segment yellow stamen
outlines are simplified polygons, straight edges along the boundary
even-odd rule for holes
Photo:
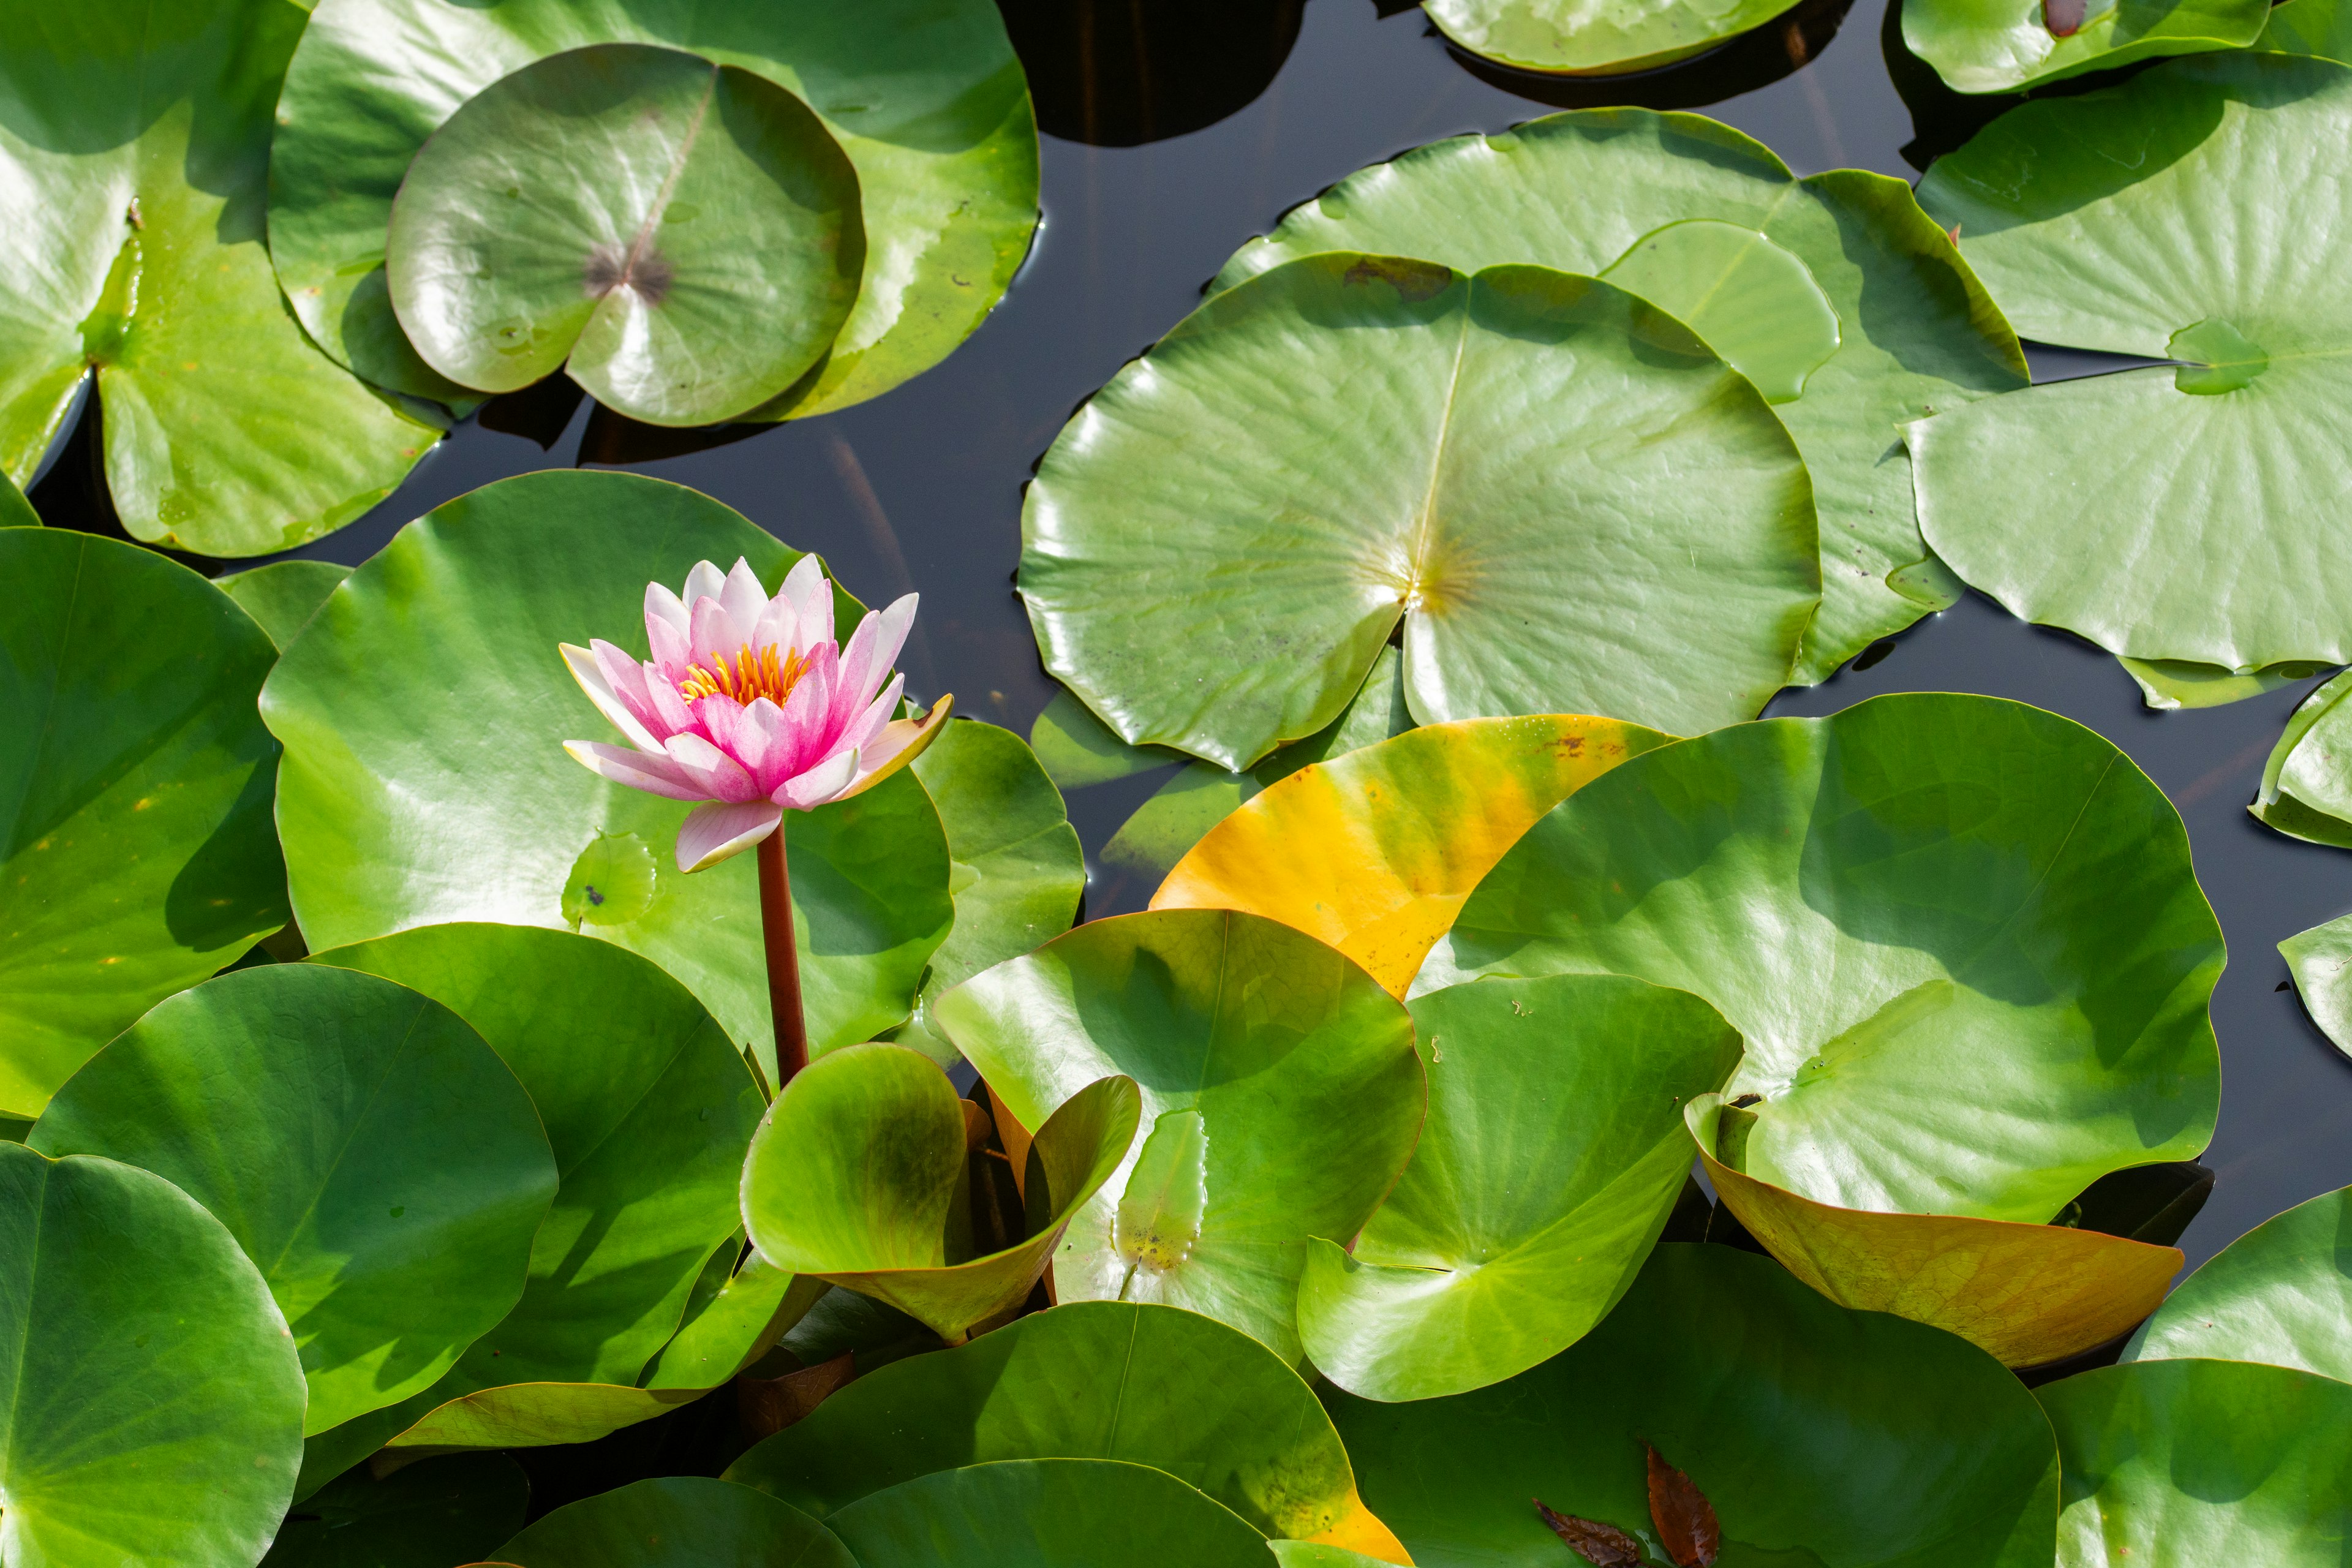
[[[723,656],[713,655],[707,663],[690,666],[686,679],[679,685],[680,695],[689,701],[722,693],[745,706],[764,696],[781,708],[811,664],[803,653],[783,654],[772,644],[757,654],[746,644],[732,663]]]

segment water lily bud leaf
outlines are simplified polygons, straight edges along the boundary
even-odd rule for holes
[[[2344,1245],[2352,1233],[2352,1187],[2317,1196],[2262,1224],[2234,1241],[2181,1282],[2123,1352],[2125,1362],[2197,1358],[2252,1362],[2298,1368],[2352,1384],[2352,1249]]]
[[[180,1568],[258,1563],[285,1514],[300,1458],[305,1387],[295,1342],[261,1276],[222,1224],[163,1177],[106,1159],[78,1155],[54,1161],[16,1143],[0,1143],[0,1476],[5,1476],[5,1537],[11,1560],[49,1568],[110,1568],[126,1562]]]
[[[91,1053],[156,1003],[220,970],[288,920],[283,865],[270,810],[277,749],[253,706],[275,652],[256,623],[194,573],[131,545],[59,529],[0,529],[0,581],[10,584],[11,606],[0,622],[0,710],[13,717],[0,739],[0,796],[14,803],[0,822],[0,884],[7,888],[9,916],[0,935],[0,1110],[29,1119]]]
[[[303,1430],[311,1435],[423,1391],[517,1305],[534,1243],[556,1192],[556,1163],[530,1098],[509,1068],[463,1019],[428,997],[376,977],[301,964],[275,964],[226,974],[163,1003],[98,1054],[59,1090],[27,1141],[43,1154],[99,1154],[163,1175],[223,1221],[262,1273],[293,1331],[310,1389]]]
[[[849,316],[865,259],[856,172],[820,119],[790,92],[753,72],[645,44],[605,44],[551,56],[492,84],[459,109],[418,151],[394,200],[385,247],[389,296],[404,333],[427,363],[455,383],[484,393],[516,391],[561,369],[606,407],[648,424],[688,426],[732,419],[773,398],[821,362]]]

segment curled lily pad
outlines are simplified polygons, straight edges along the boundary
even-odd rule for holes
[[[924,1474],[1005,1458],[1105,1458],[1153,1466],[1199,1489],[1271,1537],[1336,1542],[1403,1563],[1401,1548],[1358,1499],[1345,1449],[1310,1390],[1290,1367],[1246,1335],[1194,1313],[1150,1304],[1085,1301],[1026,1317],[950,1352],[903,1360],[861,1376],[802,1421],[762,1441],[727,1470],[727,1479],[772,1492],[821,1519],[867,1495]]]
[[[2059,1528],[2059,1561],[2071,1568],[2123,1568],[2126,1565],[2320,1562],[2341,1552],[2346,1517],[2352,1512],[2352,1385],[2290,1368],[2217,1360],[2162,1360],[2101,1368],[2044,1386],[2037,1392],[2059,1438],[2066,1500]]]
[[[1004,1460],[932,1473],[860,1499],[825,1521],[863,1568],[929,1568],[948,1563],[961,1568],[1095,1568],[1107,1563],[1162,1562],[1199,1568],[1265,1568],[1267,1541],[1231,1510],[1159,1468],[1097,1458]]]
[[[1720,1521],[1723,1563],[1942,1564],[2043,1568],[2052,1561],[2059,1479],[2050,1431],[2028,1392],[1989,1356],[1948,1334],[1884,1314],[1850,1311],[1820,1298],[1768,1259],[1721,1246],[1662,1245],[1610,1318],[1573,1348],[1505,1384],[1444,1399],[1391,1405],[1335,1394],[1332,1412],[1368,1499],[1425,1568],[1503,1564],[1553,1568],[1574,1561],[1529,1500],[1632,1534],[1656,1563],[1671,1562],[1651,1521],[1647,1447],[1699,1488]]]
[[[2137,1335],[2123,1355],[2126,1362],[2196,1358],[2251,1362],[2296,1368],[2352,1384],[2352,1187],[2320,1195],[2275,1216],[2239,1237],[2183,1281]]]
[[[280,651],[289,645],[335,586],[350,574],[351,568],[333,563],[304,560],[280,562],[214,579],[215,583],[253,617]]]
[[[1579,5],[1572,0],[1424,0],[1423,8],[1451,41],[1483,58],[1521,69],[1568,74],[1618,74],[1649,70],[1684,59],[1766,23],[1790,8],[1791,0],[1671,0],[1666,4],[1622,10]]]
[[[1299,1293],[1299,1329],[1310,1361],[1330,1381],[1356,1394],[1385,1401],[1429,1399],[1499,1383],[1561,1352],[1599,1322],[1633,1282],[1666,1221],[1690,1169],[1680,1105],[1719,1086],[1740,1062],[1740,1037],[1705,1000],[1623,976],[1565,974],[1452,987],[1419,997],[1412,1011],[1428,1067],[1429,1114],[1410,1165],[1351,1247],[1314,1241]]]
[[[287,745],[277,804],[295,912],[312,948],[324,950],[422,925],[471,921],[575,929],[648,957],[676,976],[772,1075],[772,1039],[754,867],[746,856],[690,877],[676,872],[670,853],[687,806],[597,778],[567,757],[562,742],[596,721],[556,648],[601,636],[644,658],[642,600],[648,582],[677,583],[697,562],[746,559],[772,587],[799,556],[721,504],[679,487],[624,474],[556,471],[513,478],[458,498],[410,525],[340,587],[270,674],[263,716]],[[936,812],[916,779],[906,775],[817,811],[787,813],[794,920],[812,1050],[864,1040],[907,1019],[928,962],[953,922],[948,850]],[[836,603],[852,622],[862,608]]]
[[[515,1461],[502,1454],[443,1457],[378,1479],[363,1473],[346,1476],[293,1508],[260,1568],[439,1568],[482,1557],[521,1528],[530,1500],[530,1481]]]
[[[2324,260],[2333,235],[2352,230],[2352,194],[2326,172],[2352,151],[2352,69],[2332,62],[2242,52],[2162,64],[2112,89],[2023,104],[1934,166],[1919,199],[1938,222],[1960,227],[1962,249],[2023,333],[2043,342],[2179,362],[2053,384],[1938,414],[1907,426],[1926,537],[1960,575],[2023,617],[2065,627],[2121,656],[2207,666],[2218,676],[2352,660],[2352,635],[2338,610],[2352,584],[2344,497],[2352,487],[2339,446],[2321,436],[2352,402],[2352,280]],[[2196,497],[2231,497],[2233,525],[2222,537]]]
[[[458,110],[418,151],[394,204],[384,254],[391,302],[410,342],[435,371],[478,392],[517,391],[561,370],[605,406],[648,424],[697,426],[738,416],[778,395],[823,360],[851,310],[865,258],[855,171],[824,124],[798,98],[760,75],[669,48],[611,43],[548,57],[489,86]]]
[[[552,1510],[507,1542],[497,1554],[500,1563],[518,1568],[862,1568],[860,1564],[824,1526],[775,1498],[725,1481],[703,1477],[684,1476],[639,1481]]]
[[[1481,878],[1534,822],[1585,782],[1671,738],[1640,726],[1586,717],[1539,715],[1434,725],[1321,763],[1279,782],[1225,818],[1181,860],[1151,900],[1153,909],[1218,908],[1247,910],[1294,926],[1346,953],[1400,997]]]
[[[7,887],[8,916],[0,933],[0,1110],[29,1118],[93,1051],[157,1002],[223,968],[287,920],[283,863],[270,815],[277,749],[253,707],[275,654],[261,628],[202,578],[151,552],[71,531],[0,530],[0,581],[10,584],[11,605],[0,621],[0,709],[12,719],[0,739],[0,795],[14,803],[0,819],[0,884]]]
[[[2294,710],[2267,761],[2251,814],[2276,830],[2310,842],[2352,848],[2352,710],[2344,708],[2344,698],[2352,692],[2352,672],[2338,675],[2310,694]]]
[[[1095,921],[968,981],[940,997],[932,1016],[1023,1127],[1036,1127],[1101,1076],[1122,1073],[1140,1086],[1145,1135],[1099,1194],[1078,1213],[1053,1259],[1057,1299],[1158,1301],[1198,1310],[1241,1329],[1291,1361],[1300,1356],[1294,1302],[1310,1237],[1353,1237],[1404,1168],[1423,1116],[1424,1089],[1408,1013],[1346,956],[1286,926],[1248,913],[1181,909]]]
[[[950,1342],[961,1342],[977,1324],[1019,1304],[1039,1279],[1073,1214],[1097,1194],[1127,1155],[1134,1138],[1139,1100],[1132,1081],[1108,1075],[1078,1090],[1039,1126],[1026,1163],[1027,1236],[1011,1247],[980,1255],[975,1242],[969,1165],[969,1113],[936,1063],[907,1047],[876,1045],[845,1048],[809,1065],[784,1088],[755,1137],[741,1176],[743,1219],[754,1246],[775,1264],[877,1298],[919,1319]]]
[[[1026,84],[995,8],[984,0],[890,0],[847,9],[814,0],[730,0],[715,5],[679,0],[584,9],[568,0],[322,0],[289,68],[271,159],[269,247],[281,282],[304,326],[329,353],[376,384],[429,398],[464,395],[415,355],[394,320],[383,264],[394,196],[420,148],[460,108],[499,79],[550,56],[598,45],[642,45],[688,52],[761,77],[801,99],[818,115],[856,171],[866,245],[857,300],[820,374],[761,412],[763,418],[823,413],[875,396],[940,362],[972,331],[1002,296],[1027,249],[1037,218],[1037,142]],[[736,216],[705,203],[691,221],[740,237]]]
[[[1345,248],[1426,257],[1465,270],[1519,261],[1606,276],[1684,320],[1759,383],[1801,381],[1801,395],[1775,407],[1805,458],[1818,507],[1822,597],[1791,679],[1806,685],[1822,679],[1869,645],[1947,603],[1959,591],[1921,540],[1899,425],[2027,384],[2018,341],[1968,265],[1899,180],[1848,169],[1798,178],[1765,146],[1700,115],[1608,108],[1551,115],[1502,134],[1443,140],[1352,174],[1234,255],[1216,280],[1224,287],[1303,254]],[[1751,256],[1768,261],[1752,284],[1724,263]],[[1760,332],[1779,350],[1759,361],[1748,350]],[[1567,706],[1643,718],[1623,707],[1570,702]],[[1831,353],[1811,367],[1825,336]]]
[[[2279,951],[2287,961],[2295,989],[2313,1021],[2338,1048],[2352,1056],[2352,979],[2346,972],[2352,967],[2352,917],[2341,917],[2290,937],[2279,944]]]
[[[331,363],[287,314],[263,243],[274,103],[305,15],[276,0],[191,0],[161,25],[144,0],[95,0],[64,27],[34,10],[0,18],[0,96],[13,106],[0,138],[0,184],[14,194],[0,298],[0,470],[26,484],[72,410],[82,377],[93,374],[104,417],[104,468],[113,506],[133,537],[214,555],[255,555],[286,548],[348,523],[392,490],[440,434]]]
[[[1237,770],[1337,719],[1401,624],[1408,706],[1419,723],[1535,710],[1599,711],[1687,731],[1751,716],[1783,682],[1821,592],[1811,485],[1794,443],[1754,388],[1680,323],[1610,283],[1534,266],[1492,266],[1472,277],[1437,264],[1344,252],[1304,257],[1214,295],[1080,410],[1046,456],[1025,500],[1020,586],[1047,667],[1129,742],[1166,744]]]
[[[1933,67],[1947,85],[1962,93],[2010,93],[2091,71],[2113,69],[2152,58],[2246,47],[2263,33],[2272,9],[2270,0],[2042,0],[2023,5],[2000,4],[1996,0],[1914,0],[1901,10],[1904,46]]]
[[[300,1458],[305,1383],[292,1338],[260,1275],[220,1223],[163,1178],[108,1160],[79,1155],[54,1161],[14,1142],[0,1146],[0,1489],[5,1489],[0,1535],[10,1563],[50,1568],[114,1568],[126,1562],[180,1568],[258,1562],[285,1512]]]
[[[556,1192],[556,1164],[529,1094],[478,1033],[443,1005],[395,984],[341,970],[276,963],[226,975],[163,1002],[90,1060],[53,1100],[26,1142],[47,1155],[99,1154],[163,1175],[221,1220],[261,1271],[295,1338],[310,1388],[304,1432],[317,1433],[425,1390],[518,1302],[540,1226]]]

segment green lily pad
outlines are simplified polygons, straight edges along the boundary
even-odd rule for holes
[[[519,1568],[860,1568],[858,1563],[824,1526],[775,1498],[720,1479],[684,1476],[639,1481],[552,1510],[507,1542],[497,1553],[499,1563]]]
[[[1753,715],[1783,683],[1821,590],[1811,484],[1793,442],[1755,389],[1681,324],[1607,282],[1530,266],[1489,267],[1473,277],[1428,262],[1338,252],[1304,258],[1214,295],[1081,409],[1045,457],[1025,501],[1020,584],[1046,667],[1130,743],[1166,743],[1238,771],[1337,719],[1402,621],[1407,701],[1416,722],[1531,711],[1604,712],[1685,733]]]
[[[310,1391],[303,1431],[312,1435],[425,1390],[515,1305],[557,1182],[556,1163],[525,1087],[475,1030],[440,1004],[389,982],[341,970],[274,964],[225,975],[163,1003],[97,1055],[58,1092],[27,1141],[40,1153],[103,1155],[165,1176],[222,1221],[263,1274],[299,1350]]]
[[[2045,1224],[2096,1177],[2133,1165],[2191,1158],[2210,1142],[2219,1098],[2219,1058],[2207,1007],[2224,957],[2221,932],[2196,880],[2180,818],[2153,783],[2108,741],[2070,720],[1995,698],[1929,694],[1880,697],[1823,720],[1767,720],[1646,752],[1585,786],[1532,827],[1481,882],[1421,977],[1424,988],[1454,975],[1621,972],[1691,991],[1713,1003],[1747,1039],[1747,1058],[1727,1085],[1721,1158],[1729,1167],[1819,1202],[1853,1209]]]
[[[1039,1126],[1027,1161],[1027,1237],[1011,1247],[981,1255],[974,1241],[965,1109],[937,1063],[908,1047],[877,1045],[845,1048],[811,1064],[785,1086],[755,1136],[741,1173],[742,1211],[754,1247],[773,1263],[884,1300],[918,1319],[951,1343],[961,1342],[977,1324],[1019,1303],[1039,1279],[1074,1212],[1092,1198],[1126,1158],[1134,1141],[1139,1097],[1132,1081],[1109,1074],[1076,1093]]]
[[[1499,135],[1444,140],[1350,175],[1231,258],[1216,282],[1226,286],[1307,253],[1346,248],[1428,257],[1465,270],[1518,261],[1601,274],[1683,318],[1737,365],[1737,342],[1709,335],[1719,320],[1759,333],[1809,321],[1818,345],[1822,301],[1834,314],[1834,351],[1802,380],[1802,395],[1776,407],[1805,458],[1818,503],[1822,597],[1791,679],[1817,683],[1868,646],[1956,598],[1959,587],[1929,554],[1915,517],[1912,479],[1897,426],[1919,416],[2026,385],[2027,372],[2016,338],[1973,272],[1899,180],[1848,169],[1797,179],[1769,149],[1731,128],[1696,115],[1610,108],[1550,115]],[[1672,230],[1723,237],[1715,225],[1761,235],[1780,280],[1772,289],[1730,289],[1702,321],[1684,313],[1696,292],[1691,274],[1633,267],[1645,243]],[[1615,709],[1571,706],[1568,710],[1636,716]]]
[[[0,1541],[12,1563],[44,1568],[205,1568],[258,1562],[285,1512],[299,1459],[305,1384],[292,1339],[260,1276],[223,1226],[163,1178],[108,1160],[79,1156],[54,1162],[18,1144],[0,1143]]]
[[[751,1072],[714,1020],[683,986],[646,960],[589,937],[520,926],[453,925],[420,929],[317,954],[313,963],[376,973],[435,998],[479,1031],[528,1089],[552,1147],[562,1186],[530,1251],[530,1279],[515,1309],[475,1343],[424,1397],[426,1408],[490,1387],[540,1384],[630,1385],[676,1331],[706,1260],[737,1228],[735,1184],[762,1101]]]
[[[894,1039],[951,1066],[957,1055],[926,1023],[930,1004],[941,992],[996,963],[1026,952],[1070,928],[1076,917],[1086,883],[1084,851],[1054,782],[1027,745],[1010,731],[966,718],[952,722],[909,766],[939,811],[950,855],[955,920],[946,942],[934,952],[914,1016]]]
[[[609,44],[549,56],[488,87],[452,115],[418,151],[394,204],[385,248],[389,296],[408,341],[436,373],[478,392],[514,392],[562,369],[604,406],[649,424],[691,426],[734,418],[778,395],[824,359],[852,310],[866,254],[855,171],[820,119],[790,92],[753,72],[649,45]]]
[[[692,877],[676,872],[670,850],[688,805],[602,780],[563,753],[564,739],[600,733],[605,722],[580,693],[556,647],[602,636],[644,658],[643,596],[648,581],[677,584],[698,561],[748,559],[772,589],[799,555],[719,503],[683,488],[618,473],[550,471],[507,479],[455,500],[409,525],[340,588],[278,664],[262,695],[263,716],[286,745],[277,804],[295,912],[313,949],[341,946],[415,926],[467,921],[564,928],[593,909],[577,929],[648,957],[684,984],[773,1078],[773,1048],[754,865],[744,856]],[[928,963],[953,922],[948,846],[929,800],[911,775],[813,812],[786,814],[795,928],[812,1050],[864,1040],[907,1019]],[[628,874],[628,900],[605,909],[586,900],[593,874]],[[851,626],[861,608],[836,592],[836,614]]]
[[[1185,763],[1185,754],[1164,748],[1129,746],[1091,712],[1076,694],[1065,688],[1058,688],[1034,721],[1027,740],[1049,778],[1063,791],[1113,781],[1158,768]]]
[[[742,1248],[733,1237],[711,1260],[719,1267],[719,1282],[707,1302],[689,1300],[681,1327],[641,1376],[642,1386],[656,1390],[717,1387],[766,1352],[806,1315],[830,1287],[822,1280],[798,1276],[768,1261],[754,1250],[736,1258]]]
[[[271,164],[269,244],[279,279],[304,326],[331,354],[378,384],[440,399],[464,395],[415,355],[393,312],[383,264],[394,195],[419,149],[460,107],[502,79],[549,56],[601,44],[638,44],[681,50],[760,76],[802,99],[821,119],[857,172],[866,246],[857,300],[820,375],[757,415],[782,418],[831,411],[877,395],[941,361],[988,315],[1026,253],[1037,218],[1037,138],[1025,80],[995,8],[984,0],[887,0],[849,9],[812,0],[663,0],[588,9],[564,0],[324,0],[289,68]],[[692,220],[717,226],[738,218],[702,204]]]
[[[2265,31],[2272,0],[2045,0],[2021,5],[1992,0],[1916,0],[1901,11],[1904,46],[1932,66],[1946,84],[1960,93],[2011,93],[2095,70],[2107,70],[2158,57],[2246,47]]]
[[[2103,1368],[2049,1384],[2037,1391],[2057,1435],[2064,1471],[2065,1506],[2059,1523],[2060,1563],[2088,1568],[2230,1563],[2320,1563],[2340,1554],[2352,1503],[2352,1385],[2288,1368],[2225,1361],[2169,1359]]]
[[[763,1440],[728,1468],[727,1479],[773,1493],[821,1520],[864,1497],[926,1474],[1004,1459],[1100,1458],[1150,1465],[1197,1488],[1270,1537],[1365,1539],[1386,1531],[1362,1509],[1345,1449],[1311,1391],[1290,1367],[1246,1335],[1197,1314],[1145,1303],[1072,1302],[1023,1319],[949,1352],[910,1358],[863,1374],[798,1423]]]
[[[1651,1525],[1645,1443],[1702,1490],[1720,1521],[1723,1565],[1885,1563],[2045,1568],[2053,1561],[2059,1479],[2051,1435],[2031,1394],[1994,1360],[1953,1336],[1889,1315],[1845,1310],[1814,1293],[1768,1259],[1722,1246],[1663,1245],[1609,1319],[1573,1348],[1505,1384],[1442,1400],[1388,1405],[1335,1394],[1331,1407],[1370,1504],[1390,1522],[1423,1568],[1506,1564],[1554,1568],[1575,1562],[1530,1502],[1623,1530],[1645,1545],[1645,1561],[1670,1562]]]
[[[280,652],[292,642],[335,586],[350,574],[352,568],[333,563],[306,560],[280,562],[214,579],[215,583],[253,617]]]
[[[2194,710],[2226,705],[2288,686],[2323,673],[2327,667],[2305,663],[2290,663],[2243,674],[2211,666],[2183,661],[2143,660],[2124,657],[2117,660],[2140,688],[2147,708],[2158,710]]]
[[[1592,7],[1567,0],[1423,0],[1423,10],[1451,41],[1472,53],[1519,69],[1568,74],[1619,74],[1653,69],[1687,58],[1763,25],[1790,8],[1790,0],[1670,0],[1669,4],[1622,9]]]
[[[2352,848],[2352,710],[2344,706],[2345,696],[2352,693],[2352,670],[2322,684],[2294,710],[2267,760],[2256,797],[2248,811],[2274,830],[2311,842]]]
[[[1693,329],[1776,406],[1801,398],[1806,379],[1840,347],[1841,327],[1837,313],[1803,262],[1757,230],[1709,217],[1675,221],[1643,237],[1601,273],[1609,281],[1661,307]]]
[[[81,378],[94,373],[104,417],[104,467],[113,504],[133,537],[212,555],[253,555],[283,549],[344,525],[390,492],[440,434],[329,362],[287,315],[264,246],[264,209],[275,101],[306,15],[283,0],[194,0],[159,19],[145,0],[95,0],[63,27],[36,9],[0,18],[0,93],[13,107],[0,135],[0,183],[12,191],[9,266],[0,290],[0,470],[26,484],[71,410]]]
[[[1194,1568],[1265,1568],[1266,1540],[1233,1512],[1164,1471],[1146,1466],[1098,1459],[1049,1458],[982,1464],[927,1475],[856,1500],[825,1521],[863,1568],[930,1568],[948,1563],[961,1568],[1096,1568],[1108,1563],[1170,1563]]]
[[[1378,1400],[1423,1400],[1501,1383],[1564,1350],[1598,1324],[1630,1286],[1657,1240],[1688,1173],[1691,1152],[1680,1106],[1720,1086],[1741,1062],[1740,1037],[1700,997],[1619,975],[1559,974],[1531,981],[1478,983],[1423,994],[1412,1009],[1428,1071],[1430,1110],[1411,1164],[1349,1249],[1327,1239],[1313,1242],[1299,1295],[1299,1331],[1316,1369],[1349,1393]]]
[[[2235,1240],[2184,1280],[2137,1334],[2124,1353],[2125,1362],[2200,1358],[2261,1363],[2300,1369],[2352,1384],[2352,1187],[2317,1196],[2262,1224]]]
[[[0,471],[0,527],[42,527],[42,521],[16,482],[4,471]]]
[[[1906,426],[1927,539],[1957,573],[2022,617],[2067,628],[2119,655],[2249,674],[2289,663],[2325,666],[2352,661],[2352,635],[2338,609],[2352,588],[2352,549],[2344,544],[2352,479],[2338,444],[2323,437],[2352,405],[2352,280],[2327,261],[2332,235],[2352,231],[2352,192],[2326,173],[2352,151],[2352,68],[2326,61],[2241,52],[2158,65],[2115,89],[2023,104],[1934,165],[1918,195],[1938,222],[1960,226],[1962,248],[2022,333],[2048,342],[2181,362],[2056,383],[1949,411]],[[2231,527],[2212,531],[2203,498],[2231,498]]]
[[[1239,1328],[1294,1363],[1301,1355],[1294,1302],[1310,1237],[1354,1237],[1405,1167],[1423,1121],[1425,1091],[1410,1016],[1375,980],[1333,949],[1265,917],[1212,910],[1175,910],[1093,921],[940,996],[933,1017],[1024,1127],[1036,1127],[1097,1078],[1124,1073],[1141,1087],[1145,1136],[1105,1187],[1076,1216],[1053,1260],[1057,1299],[1153,1301],[1190,1308]]]
[[[453,1563],[478,1560],[512,1536],[523,1524],[530,1491],[528,1479],[513,1459],[502,1455],[449,1456],[405,1468],[380,1480],[362,1474],[344,1477],[294,1508],[259,1568],[447,1568]]]
[[[2352,56],[2352,14],[2336,0],[2285,0],[2271,8],[2267,24],[2253,47],[2257,51],[2312,56],[2342,61]]]
[[[253,707],[276,653],[255,622],[195,574],[139,548],[65,530],[0,530],[0,581],[9,584],[10,610],[0,620],[0,710],[12,717],[0,743],[0,795],[16,803],[0,821],[0,884],[7,887],[8,916],[0,933],[0,1110],[29,1118],[92,1052],[156,1003],[220,970],[287,920],[284,870],[270,812],[278,750]]]
[[[2294,984],[2311,1019],[2338,1048],[2352,1056],[2352,981],[2347,981],[2346,970],[2352,967],[2352,916],[2346,916],[2304,931],[2281,942],[2279,951],[2287,961]]]

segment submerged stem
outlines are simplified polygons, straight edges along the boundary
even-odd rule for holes
[[[778,1093],[809,1060],[796,949],[793,933],[784,827],[782,822],[757,847],[763,935],[774,1033]]]

